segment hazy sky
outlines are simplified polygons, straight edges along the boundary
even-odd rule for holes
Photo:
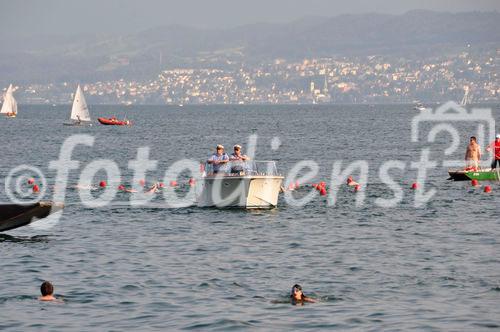
[[[60,34],[94,32],[112,33],[117,32],[132,32],[160,25],[179,24],[201,27],[228,27],[257,22],[284,22],[306,16],[333,16],[341,14],[355,14],[373,12],[396,14],[415,9],[426,9],[440,11],[469,11],[476,10],[483,11],[500,10],[500,0],[387,0],[383,1],[373,0],[345,0],[341,1],[333,0],[186,0],[179,1],[162,0],[84,0],[80,1],[68,0],[0,0],[0,34],[24,35],[40,33],[49,34]]]

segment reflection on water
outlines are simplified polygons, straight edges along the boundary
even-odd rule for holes
[[[47,235],[24,236],[12,236],[4,233],[0,233],[0,242],[13,242],[30,243],[45,242],[49,242],[49,236]]]

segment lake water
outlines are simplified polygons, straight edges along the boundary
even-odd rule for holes
[[[288,330],[293,329],[334,330],[487,330],[500,327],[500,185],[491,182],[493,192],[488,194],[466,182],[447,182],[447,168],[441,165],[451,137],[445,133],[439,134],[434,142],[428,142],[425,137],[435,124],[422,122],[421,129],[425,134],[416,142],[411,142],[411,120],[417,114],[409,105],[371,106],[266,106],[212,107],[91,106],[91,116],[127,116],[135,124],[130,127],[93,126],[80,128],[63,126],[71,107],[21,106],[18,119],[0,119],[1,188],[12,167],[25,164],[40,168],[51,185],[56,173],[48,168],[49,162],[57,159],[64,139],[75,133],[92,135],[96,139],[93,147],[78,146],[71,156],[80,162],[80,170],[70,171],[70,183],[75,184],[82,168],[91,161],[101,158],[111,159],[119,165],[125,181],[130,181],[132,172],[126,168],[128,161],[136,158],[138,147],[151,147],[150,159],[158,160],[157,171],[149,172],[148,183],[158,181],[175,161],[186,158],[203,161],[219,143],[229,147],[237,143],[246,146],[249,135],[257,134],[257,160],[278,160],[278,167],[284,175],[300,160],[315,160],[321,169],[315,180],[330,183],[334,162],[343,160],[342,168],[356,161],[365,160],[369,168],[368,184],[362,188],[366,196],[363,204],[356,206],[357,193],[344,187],[332,193],[336,200],[335,206],[319,195],[303,207],[291,206],[281,196],[278,208],[267,211],[222,210],[195,208],[159,209],[135,207],[89,208],[82,205],[76,190],[68,190],[64,214],[54,227],[45,229],[23,228],[0,235],[0,330],[171,330]],[[410,163],[418,161],[425,148],[439,165],[428,170],[424,189],[437,191],[427,204],[416,208],[414,192],[409,188],[418,175]],[[400,160],[403,169],[391,171],[391,177],[402,187],[403,198],[394,207],[384,208],[375,203],[377,198],[390,198],[395,195],[379,177],[380,166],[390,160]],[[64,303],[41,303],[36,300],[42,280],[51,280]],[[292,307],[288,300],[290,288],[295,282],[301,284],[306,295],[319,299],[318,303]],[[469,136],[474,134],[472,123],[455,123],[462,144],[454,156],[461,160]],[[493,105],[493,116],[500,124],[500,109]],[[294,195],[303,196],[312,189],[304,186]],[[270,148],[276,136],[281,143],[277,150]],[[8,200],[3,188],[0,197],[3,202]],[[50,189],[44,198],[51,199]]]

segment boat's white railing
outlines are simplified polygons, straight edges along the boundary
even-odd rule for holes
[[[236,176],[254,175],[261,176],[277,176],[279,175],[275,161],[255,161],[230,161],[224,164],[217,165],[206,163],[204,165],[204,174],[209,176],[223,174],[221,175]]]

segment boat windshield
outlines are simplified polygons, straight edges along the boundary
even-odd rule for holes
[[[204,172],[204,176],[222,175],[227,176],[252,176],[250,175],[259,176],[279,176],[277,169],[275,161],[231,161],[227,163],[222,165],[216,165],[205,163]]]

